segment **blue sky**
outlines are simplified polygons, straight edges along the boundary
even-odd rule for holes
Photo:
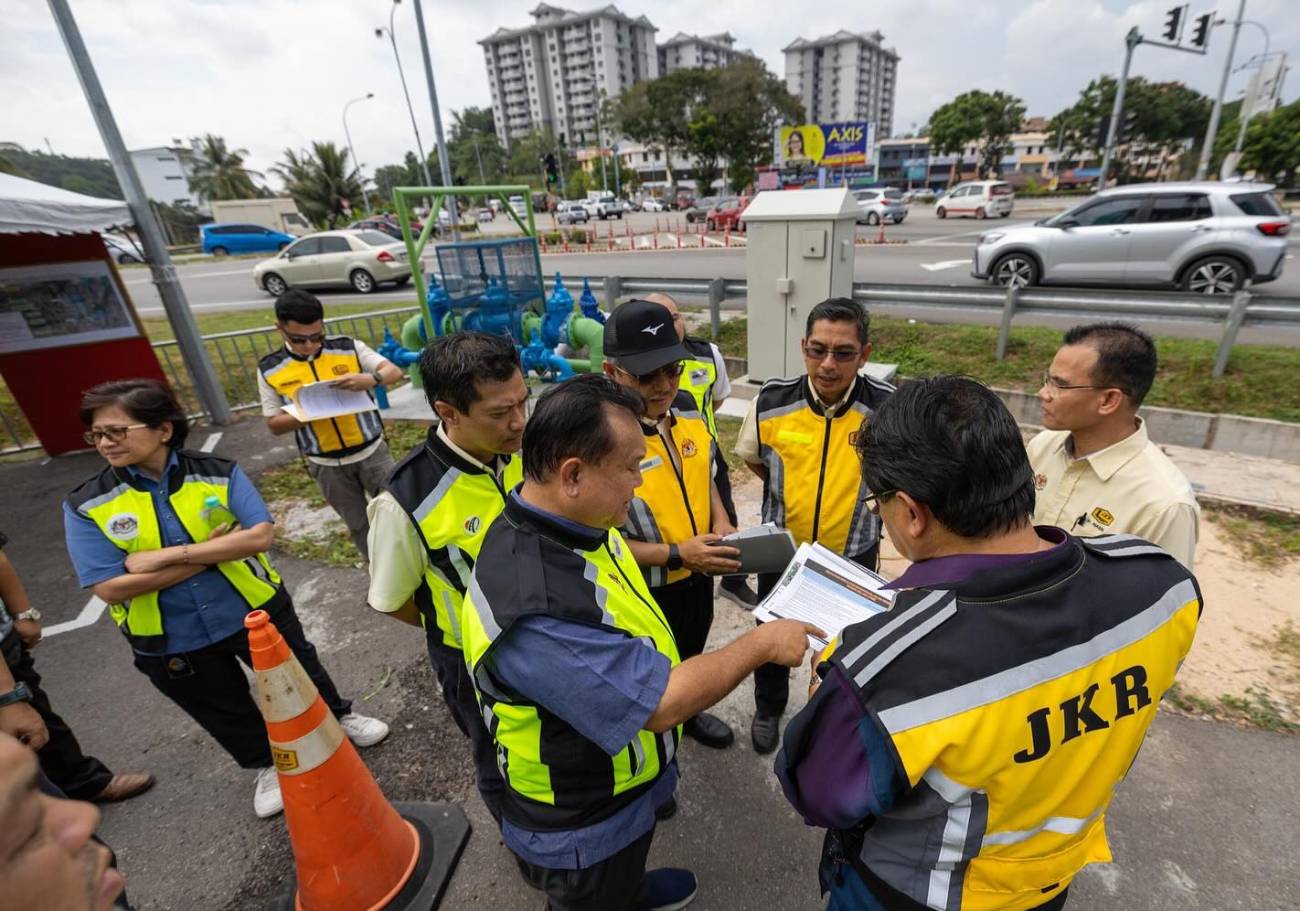
[[[232,146],[248,149],[250,166],[264,170],[280,158],[283,149],[323,138],[343,142],[341,111],[348,99],[374,91],[376,99],[351,106],[349,122],[358,155],[367,169],[399,160],[413,142],[390,45],[374,37],[374,27],[388,24],[389,0],[72,0],[75,14],[129,147],[157,145],[206,131],[225,136]],[[624,13],[648,16],[662,41],[679,31],[702,34],[728,30],[783,76],[782,47],[797,37],[812,38],[841,29],[881,32],[900,55],[895,132],[923,123],[935,106],[968,88],[1005,89],[1025,98],[1029,113],[1049,115],[1071,103],[1088,80],[1103,72],[1119,73],[1125,32],[1135,24],[1149,37],[1158,37],[1170,0],[876,0],[872,3],[800,5],[783,0],[724,0],[702,6],[692,0],[615,0]],[[0,0],[4,52],[0,60],[0,139],[69,154],[102,155],[104,150],[44,0]],[[500,26],[523,26],[536,0],[423,0],[444,121],[452,108],[489,104],[480,40]],[[1208,94],[1216,91],[1231,28],[1216,29],[1208,58],[1140,46],[1132,72],[1156,80],[1179,79]],[[427,149],[433,133],[411,0],[395,11],[399,47]],[[1271,31],[1271,47],[1300,57],[1299,0],[1248,0],[1246,18],[1259,21]],[[1235,60],[1264,51],[1261,29],[1245,26]],[[1229,82],[1228,100],[1243,91],[1248,73],[1237,73]],[[1283,96],[1288,102],[1300,95],[1300,74],[1292,73]],[[1237,0],[1218,0],[1221,16],[1234,13]],[[1192,4],[1192,16],[1211,9],[1206,1]],[[815,11],[803,19],[791,13],[801,8]],[[558,4],[586,10],[593,2]]]

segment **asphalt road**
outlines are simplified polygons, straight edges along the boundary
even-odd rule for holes
[[[154,791],[132,801],[105,807],[101,833],[117,851],[139,911],[255,911],[292,866],[283,818],[257,821],[252,812],[253,773],[239,770],[211,740],[131,667],[129,650],[106,615],[90,624],[51,636],[35,650],[35,659],[56,708],[69,722],[85,748],[118,770],[149,769],[160,779]],[[1300,887],[1288,858],[1300,852],[1293,797],[1300,789],[1296,738],[1161,713],[1130,775],[1119,789],[1107,824],[1116,863],[1087,868],[1071,886],[1071,911],[1227,911],[1279,911],[1300,905]],[[523,885],[473,790],[466,747],[441,705],[419,634],[365,608],[365,576],[360,570],[324,568],[276,553],[272,556],[294,596],[303,623],[343,693],[357,700],[357,708],[393,723],[389,741],[361,753],[391,800],[455,800],[475,826],[442,908],[523,911],[541,907],[538,896]],[[689,741],[682,746],[678,816],[658,829],[650,864],[692,867],[701,879],[698,911],[795,911],[820,907],[814,883],[821,833],[805,827],[785,803],[771,769],[771,757],[756,757],[745,741],[753,695],[747,681],[715,710],[742,734],[733,748],[714,752]],[[11,541],[6,550],[50,627],[83,616],[87,595],[78,588],[64,552],[58,499],[100,465],[97,455],[87,453],[0,466],[0,514]],[[269,439],[259,420],[245,420],[225,428],[215,453],[237,459],[252,475],[295,458],[290,442]],[[751,626],[752,617],[720,601],[710,644],[721,645]],[[206,442],[210,429],[198,428],[194,445]],[[801,686],[793,686],[792,710],[800,703]]]
[[[1029,223],[1049,213],[1047,209],[1028,210],[1005,220],[937,219],[929,208],[915,207],[903,225],[885,225],[885,238],[908,241],[899,245],[857,246],[855,280],[868,282],[976,286],[982,284],[969,276],[970,257],[978,234],[993,227]],[[562,271],[567,274],[686,277],[742,277],[745,273],[745,256],[742,248],[625,253],[552,255],[542,257],[546,272]],[[252,271],[256,261],[243,259],[194,263],[176,267],[191,307],[196,312],[270,308],[271,298],[253,284]],[[144,316],[162,316],[161,302],[146,269],[132,267],[122,274],[136,305]],[[1257,288],[1260,295],[1300,297],[1300,262],[1296,262],[1300,235],[1292,238],[1288,266],[1281,280]],[[345,289],[321,292],[323,301],[347,303],[374,301],[379,308],[386,302],[411,300],[410,287],[398,290],[385,288],[366,296]],[[628,222],[638,231],[650,229],[655,216],[637,212]],[[680,217],[675,213],[659,216],[660,225],[676,227]],[[616,221],[595,224],[600,232],[623,227]],[[874,238],[880,229],[861,227],[859,234]],[[493,227],[504,229],[504,216]],[[540,226],[545,229],[548,216],[542,215]]]

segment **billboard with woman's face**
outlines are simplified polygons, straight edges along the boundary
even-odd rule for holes
[[[824,123],[779,127],[778,142],[778,166],[820,166],[832,168],[865,166],[872,158],[874,139],[874,124],[865,122]]]

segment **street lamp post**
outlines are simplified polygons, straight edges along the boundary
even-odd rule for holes
[[[1195,177],[1198,182],[1206,179],[1221,115],[1224,96],[1231,71],[1234,54],[1244,15],[1246,0],[1240,0],[1236,18],[1232,21],[1233,28],[1217,95],[1212,110],[1201,152]]]
[[[382,38],[386,31],[390,40],[403,91],[406,104],[416,142],[421,173],[426,186],[432,187],[432,180],[427,165],[427,157],[424,150],[401,62],[395,37],[394,22],[394,14],[401,0],[395,0],[390,10],[390,22],[388,28],[380,27],[375,29],[376,38]]]
[[[453,188],[453,183],[442,123],[427,35],[420,0],[414,0],[413,4],[414,8],[435,129],[435,135],[439,156],[440,169],[443,186],[449,189]],[[457,203],[455,195],[448,195],[447,199],[453,240],[459,240]]]
[[[1252,99],[1247,97],[1243,99],[1242,107],[1239,113],[1239,130],[1234,146],[1234,152],[1240,153],[1243,147],[1249,116],[1247,105]],[[1265,44],[1264,53],[1259,57],[1261,74],[1268,58],[1272,56],[1270,52],[1271,38],[1268,29],[1256,20],[1242,20],[1242,24],[1255,26],[1263,33]]]
[[[368,193],[365,187],[365,178],[361,171],[361,165],[356,155],[347,122],[347,110],[352,104],[362,101],[373,99],[374,93],[369,93],[365,95],[352,99],[345,104],[342,117],[345,134],[348,144],[349,150],[358,171],[365,207],[369,215],[371,208]]]

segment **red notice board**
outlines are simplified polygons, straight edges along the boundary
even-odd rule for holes
[[[0,235],[0,375],[44,448],[50,455],[85,448],[78,411],[82,393],[99,382],[140,377],[167,381],[119,274],[97,234],[50,235],[34,234]]]

